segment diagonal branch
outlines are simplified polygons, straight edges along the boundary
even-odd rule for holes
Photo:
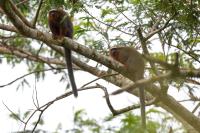
[[[134,109],[140,108],[140,105],[134,105],[130,106],[117,110],[114,109],[110,101],[109,95],[107,91],[106,87],[105,87],[101,85],[97,84],[98,87],[104,91],[106,102],[110,110],[114,116],[117,115],[127,112]],[[146,106],[148,106],[154,104],[156,102],[153,98],[153,100],[147,103],[146,102]]]
[[[129,84],[121,89],[117,90],[112,93],[112,95],[115,95],[121,93],[125,91],[132,91],[137,88],[137,87],[145,85],[144,86],[146,85],[147,86],[148,86],[153,83],[157,81],[166,79],[170,78],[172,74],[171,73],[170,71],[169,73],[168,73],[158,76],[147,79],[143,79],[139,80],[134,83]]]
[[[66,68],[53,68],[55,69],[50,68],[50,69],[43,70],[39,70],[28,73],[21,76],[11,81],[10,82],[3,85],[0,85],[0,88],[5,87],[12,84],[21,79],[33,74],[42,72],[56,70],[61,70]]]
[[[64,62],[57,59],[44,57],[36,55],[35,55],[32,53],[25,50],[20,49],[7,45],[0,45],[0,53],[5,54],[11,54],[21,58],[25,58],[29,60],[42,62],[48,64],[62,65],[66,64]]]
[[[19,2],[15,5],[18,6],[22,4],[26,4],[24,3],[28,2],[28,0],[24,0]]]
[[[27,20],[24,16],[18,9],[15,5],[11,0],[8,0],[10,4],[12,9],[19,18],[28,26],[33,28],[32,24]]]
[[[8,31],[15,32],[17,33],[19,31],[14,27],[9,25],[1,24],[0,25],[0,29]]]
[[[14,117],[18,119],[20,122],[25,123],[19,116],[19,115],[15,113],[2,101],[3,105],[6,107],[9,112],[11,112],[12,115],[14,115]]]

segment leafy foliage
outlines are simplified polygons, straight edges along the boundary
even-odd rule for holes
[[[104,119],[102,122],[97,120],[88,118],[88,117],[84,110],[80,110],[75,113],[74,121],[75,127],[71,132],[78,133],[84,132],[99,133],[123,133],[142,132],[141,126],[140,123],[140,117],[130,112],[131,113],[126,113],[120,117],[120,125],[116,120],[115,122],[116,118],[111,115],[105,118]],[[160,130],[163,132],[163,133],[168,131],[169,130],[166,125],[162,125],[161,127],[161,123],[157,123],[156,121],[151,121],[153,120],[148,119],[147,124],[147,132],[152,133],[154,133]],[[157,110],[150,110],[149,113],[161,114],[161,112]],[[167,115],[166,113],[162,112],[162,116]],[[166,121],[170,121],[172,119],[170,118]]]

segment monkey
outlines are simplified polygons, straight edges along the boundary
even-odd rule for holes
[[[53,9],[49,11],[48,16],[48,21],[50,29],[52,33],[52,37],[55,39],[62,39],[64,37],[68,37],[72,39],[73,39],[73,24],[69,16],[62,8],[57,8],[59,9]],[[72,65],[71,52],[72,51],[64,46],[66,45],[63,45],[65,56],[65,60],[67,65],[69,78],[71,83],[73,93],[76,98],[78,95],[77,89],[74,77]]]
[[[134,81],[136,81],[144,78],[144,69],[145,65],[144,60],[142,56],[135,48],[131,47],[113,47],[115,48],[111,48],[109,52],[111,57],[115,60],[119,62],[124,65],[124,66],[127,70],[127,74],[128,74],[130,79]],[[145,107],[145,99],[144,90],[144,86],[141,86],[139,89],[139,93],[141,109],[141,121],[142,127],[145,132],[146,129],[146,124]]]

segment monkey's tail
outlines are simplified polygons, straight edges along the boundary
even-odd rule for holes
[[[73,71],[72,65],[71,54],[71,50],[67,48],[64,47],[65,57],[66,62],[68,71],[69,78],[71,83],[73,93],[76,98],[78,95],[78,93],[75,81]]]
[[[146,120],[145,107],[145,98],[144,87],[140,87],[142,88],[139,88],[140,102],[141,110],[141,120],[142,128],[145,132],[146,128]]]

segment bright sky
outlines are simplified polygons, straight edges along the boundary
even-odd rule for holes
[[[79,97],[77,99],[73,97],[73,95],[58,102],[54,103],[54,105],[47,109],[43,116],[45,122],[44,128],[52,132],[56,128],[58,123],[61,122],[63,125],[64,129],[71,129],[73,126],[73,114],[74,110],[85,109],[88,115],[88,117],[98,119],[102,118],[106,116],[110,113],[104,98],[102,98],[104,94],[100,89],[95,90],[91,90],[83,91],[79,93]],[[0,131],[4,133],[18,131],[23,129],[23,124],[17,123],[8,116],[10,113],[3,104],[3,102],[14,112],[18,113],[19,109],[21,113],[35,108],[32,99],[33,92],[35,85],[34,75],[25,77],[30,84],[30,88],[26,85],[22,90],[21,88],[16,92],[17,85],[21,82],[19,81],[9,86],[0,89],[0,100],[2,101],[0,104]],[[61,75],[57,74],[53,74],[50,72],[46,72],[47,74],[44,81],[37,82],[36,87],[37,88],[39,104],[42,105],[60,95],[64,93],[65,83],[60,83],[59,80]],[[0,85],[5,84],[13,80],[22,75],[26,74],[26,66],[22,63],[12,68],[4,62],[4,63],[0,65]],[[111,97],[111,101],[114,107],[121,108],[130,105],[134,102],[137,102],[138,100],[129,94],[124,93],[119,96]],[[79,87],[88,82],[96,78],[95,77],[87,73],[79,71],[80,72],[75,72],[75,75],[78,88]],[[108,88],[108,91],[112,92],[116,87],[107,82],[101,80],[97,82],[104,85]]]

